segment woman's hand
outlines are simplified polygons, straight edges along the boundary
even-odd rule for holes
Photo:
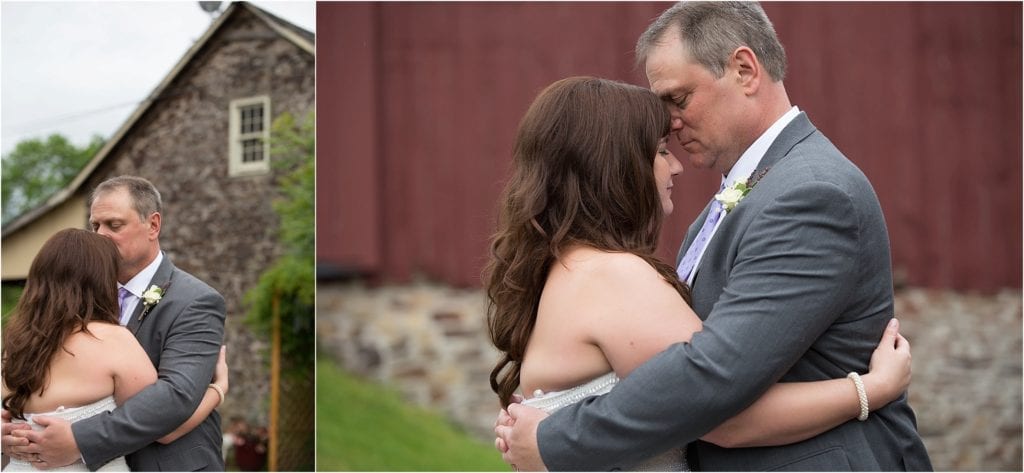
[[[897,399],[908,389],[911,379],[911,361],[910,344],[899,332],[899,321],[894,318],[889,323],[878,346],[873,353],[869,365],[870,372],[862,376],[868,397],[871,410],[875,410]]]
[[[229,373],[228,366],[226,362],[226,346],[222,345],[217,363],[215,369],[215,373],[212,382],[220,387],[225,395],[228,393],[229,385]]]

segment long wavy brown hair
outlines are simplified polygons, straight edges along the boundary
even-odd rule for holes
[[[47,387],[51,361],[59,350],[63,349],[73,356],[64,346],[65,339],[79,331],[88,333],[87,323],[95,321],[117,324],[119,319],[119,308],[117,298],[117,277],[121,258],[115,245],[110,239],[82,229],[65,229],[52,236],[43,246],[31,264],[25,288],[3,332],[2,339],[3,380],[9,392],[2,398],[2,406],[15,418],[24,419],[24,406],[34,393],[42,394]]]
[[[490,374],[490,384],[505,407],[520,383],[520,370],[525,350],[535,324],[539,300],[551,265],[559,259],[562,251],[573,245],[583,245],[606,251],[632,253],[644,259],[689,302],[689,290],[679,280],[674,269],[654,256],[664,214],[652,169],[660,139],[668,134],[671,118],[663,102],[649,90],[623,83],[590,77],[572,77],[555,82],[540,93],[522,119],[515,142],[511,176],[500,196],[498,230],[493,237],[484,277],[488,298],[488,322],[491,341],[504,354]]]

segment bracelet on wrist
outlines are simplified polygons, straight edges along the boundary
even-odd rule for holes
[[[858,421],[864,421],[868,418],[870,410],[869,409],[867,394],[862,380],[859,374],[855,372],[850,372],[847,377],[852,380],[856,388],[859,402],[860,412],[857,418]]]
[[[219,407],[224,402],[225,398],[225,394],[222,388],[218,385],[214,383],[210,383],[207,388],[212,388],[218,394],[219,398],[219,402],[217,406]]]

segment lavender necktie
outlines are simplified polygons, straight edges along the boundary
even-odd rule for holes
[[[120,319],[121,325],[124,325],[124,316],[126,307],[126,303],[128,298],[132,294],[124,287],[120,287],[118,290],[119,305],[120,311]]]
[[[711,236],[712,232],[722,213],[722,204],[717,200],[712,198],[710,205],[711,207],[704,223],[696,237],[688,249],[677,269],[677,274],[682,281],[686,282],[693,271],[699,255],[706,246]],[[724,190],[724,182],[719,191]]]

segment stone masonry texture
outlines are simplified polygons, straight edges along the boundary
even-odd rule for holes
[[[1022,291],[1006,290],[988,295],[910,288],[896,292],[896,312],[902,323],[902,332],[912,344],[913,376],[909,397],[918,419],[918,426],[936,470],[1022,471]],[[423,282],[400,286],[367,287],[359,283],[319,283],[317,305],[319,355],[333,360],[346,370],[364,378],[391,386],[413,403],[443,413],[454,423],[486,442],[493,441],[492,427],[499,405],[488,383],[488,375],[499,355],[487,339],[484,293],[477,289],[459,289]]]

